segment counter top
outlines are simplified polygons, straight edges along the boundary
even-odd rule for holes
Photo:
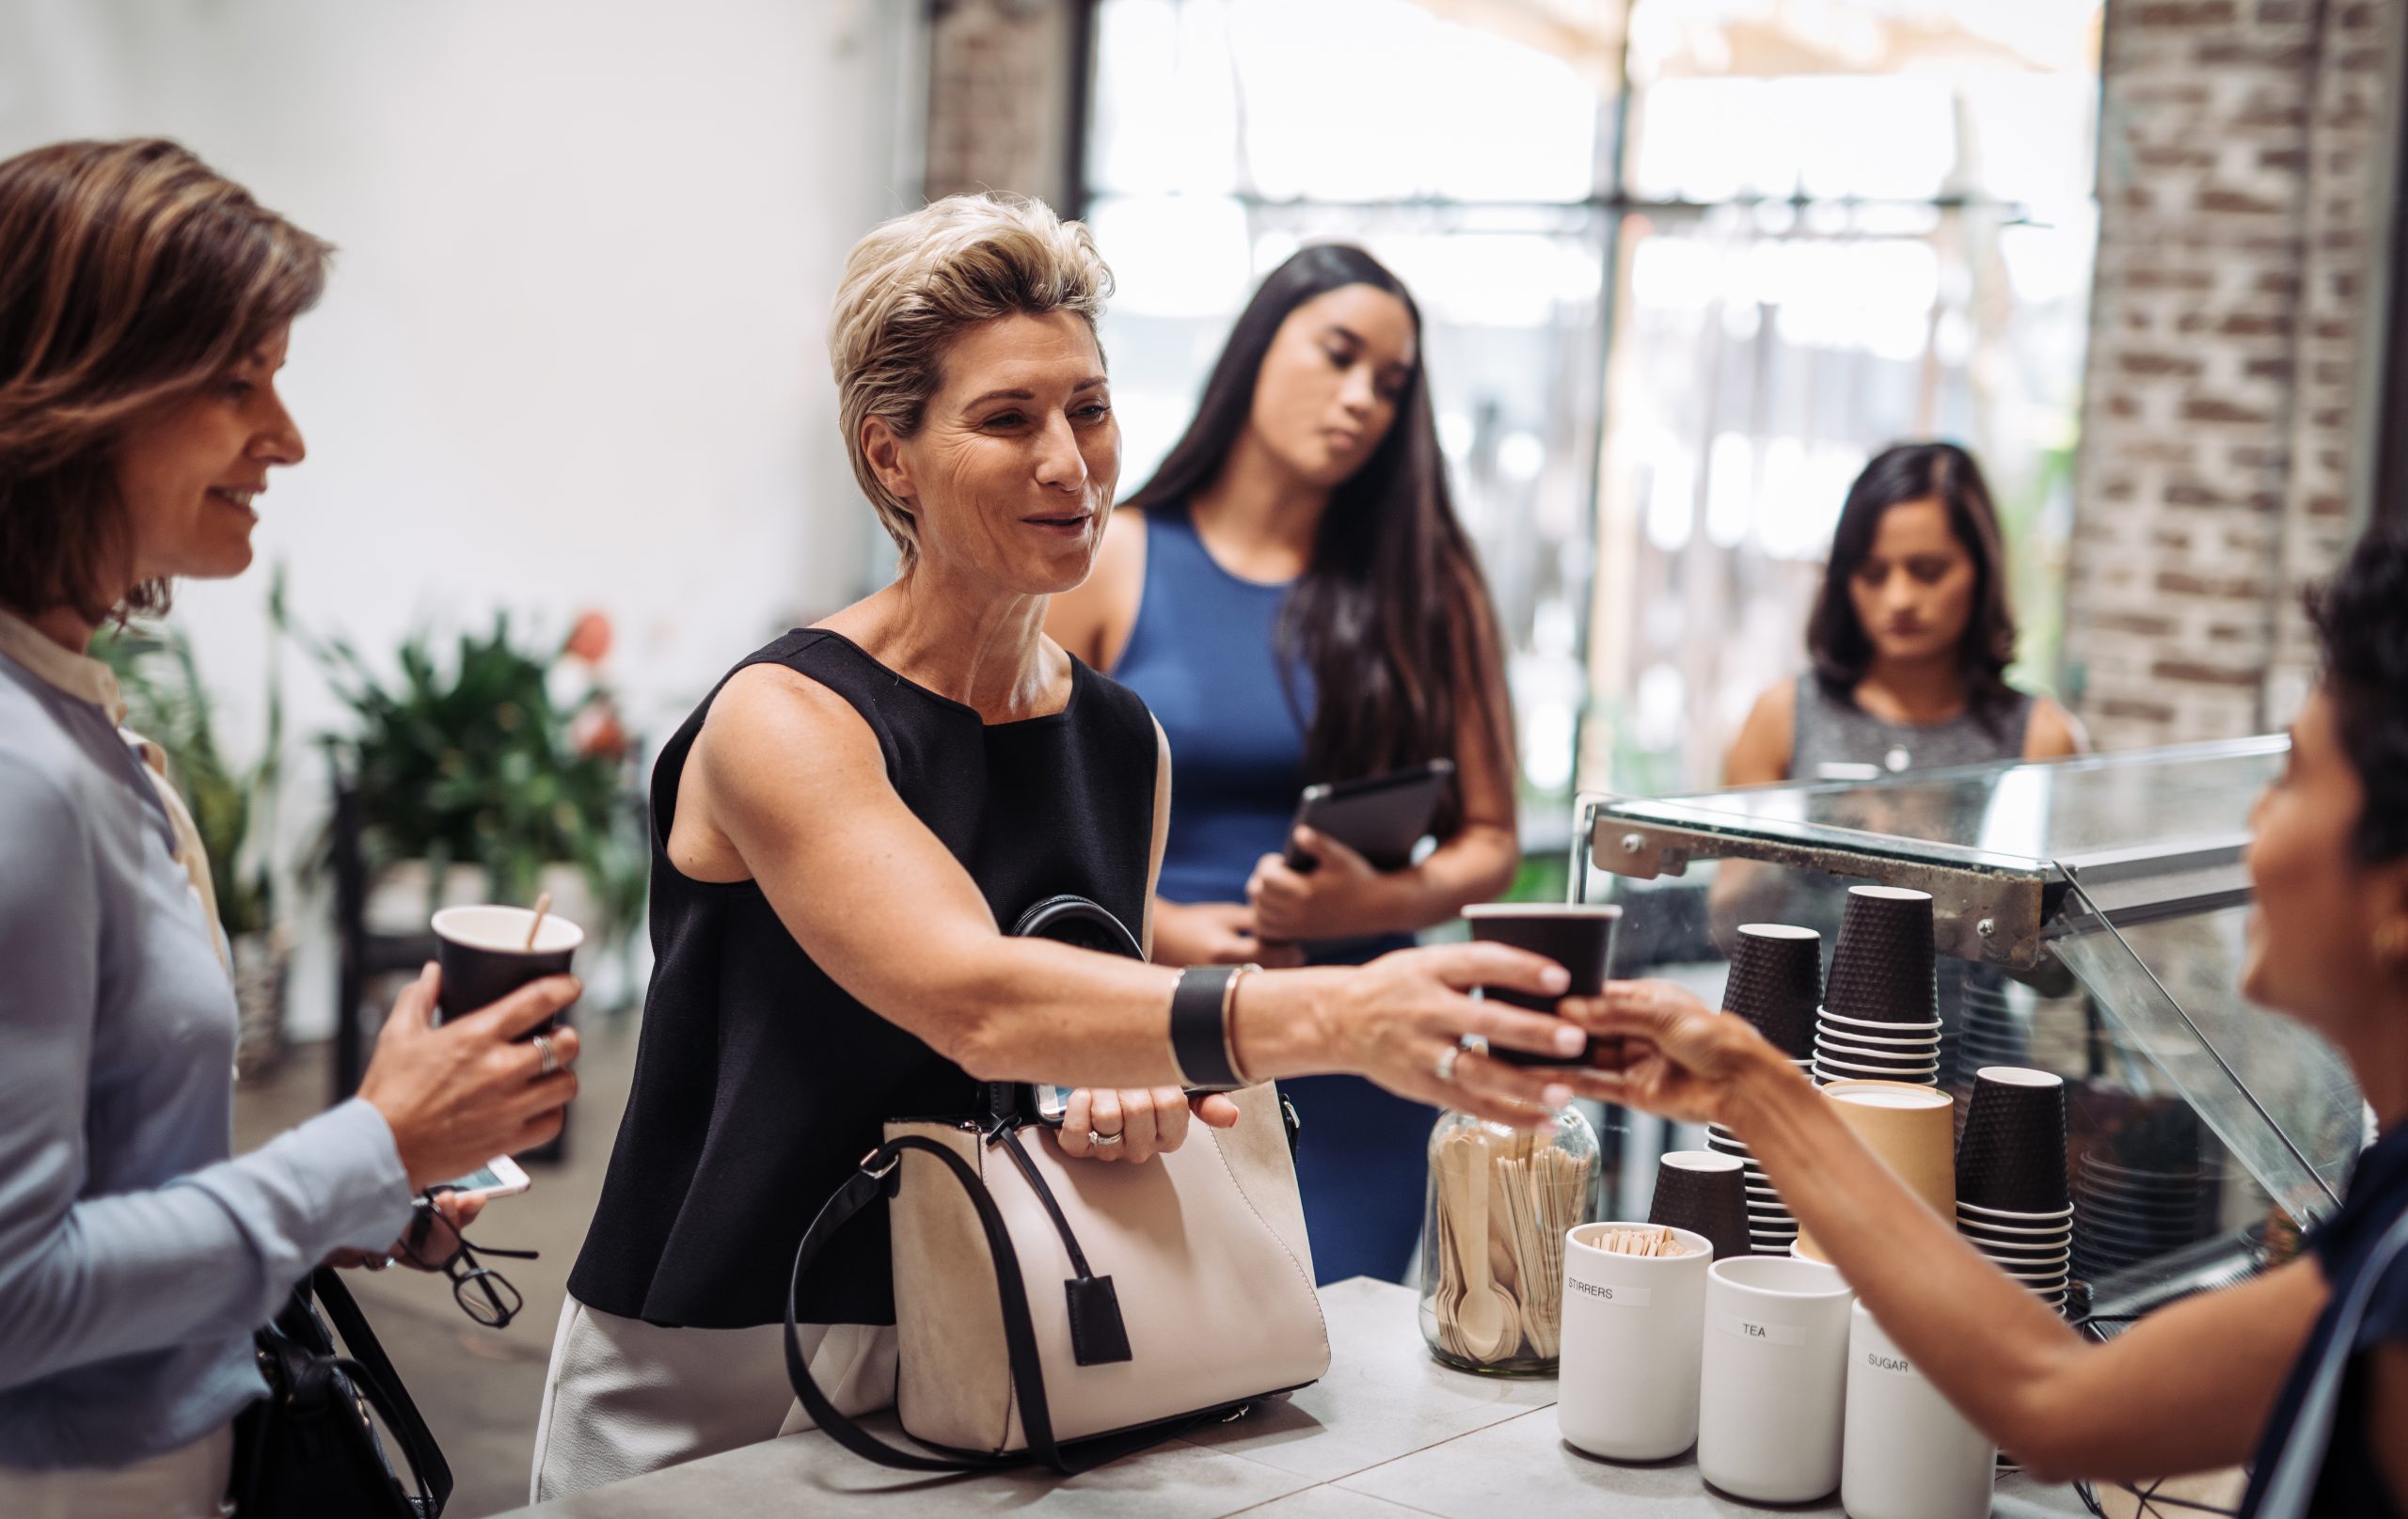
[[[504,1519],[675,1519],[778,1511],[923,1519],[988,1514],[1210,1519],[1243,1511],[1268,1519],[1492,1519],[1508,1501],[1517,1517],[1624,1515],[1664,1519],[1762,1513],[1840,1514],[1838,1502],[1767,1511],[1707,1491],[1689,1459],[1634,1466],[1589,1458],[1560,1442],[1553,1411],[1554,1381],[1487,1379],[1437,1366],[1420,1343],[1415,1293],[1402,1287],[1357,1278],[1323,1290],[1334,1360],[1323,1381],[1232,1421],[1067,1480],[1039,1469],[935,1479],[871,1465],[816,1432],[800,1432],[516,1511]],[[2071,1490],[2012,1474],[2000,1479],[1995,1513],[2005,1519],[2084,1512]],[[868,1424],[891,1436],[891,1415]]]

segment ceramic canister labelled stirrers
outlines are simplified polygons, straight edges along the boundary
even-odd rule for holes
[[[1734,1496],[1757,1502],[1794,1503],[1819,1499],[1839,1486],[1851,1291],[1832,1268],[1804,1260],[1757,1257],[1716,1261],[1708,1272],[1699,1404],[1698,1467],[1705,1480]]]
[[[1624,1461],[1663,1461],[1686,1451],[1696,1440],[1704,1300],[1714,1246],[1705,1237],[1675,1227],[1592,1222],[1571,1228],[1566,1239],[1557,1410],[1560,1432],[1568,1444],[1595,1455]],[[1676,1253],[1635,1254],[1617,1246],[1645,1246],[1657,1251],[1669,1240]]]
[[[1770,1042],[1794,1059],[1810,1056],[1816,1007],[1821,999],[1821,935],[1814,929],[1777,924],[1749,924],[1738,926],[1722,1002],[1724,1010],[1752,1024]]]
[[[1906,1356],[1860,1302],[1852,1306],[1844,1435],[1842,1503],[1850,1519],[1981,1519],[1991,1512],[1996,1452],[1991,1441],[1970,1423]]]
[[[1955,1179],[1952,1163],[1953,1097],[1930,1087],[1886,1081],[1848,1081],[1827,1085],[1823,1090],[1844,1121],[1928,1206],[1943,1219],[1955,1216]],[[1810,1235],[1800,1232],[1800,1253],[1812,1260],[1827,1258]]]
[[[1938,1020],[1933,901],[1928,894],[1897,887],[1861,885],[1849,889],[1821,1005],[1830,1013],[1857,1019],[1926,1024]]]
[[[1648,1222],[1688,1230],[1711,1242],[1716,1259],[1750,1253],[1742,1163],[1737,1158],[1708,1150],[1671,1151],[1661,1156]]]

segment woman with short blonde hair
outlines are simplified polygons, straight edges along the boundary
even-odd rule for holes
[[[1578,1044],[1555,1020],[1467,997],[1479,984],[1560,992],[1560,968],[1495,944],[1405,950],[1361,967],[1242,973],[1228,965],[1180,970],[1005,932],[1034,905],[1068,893],[1100,905],[1145,942],[1170,798],[1164,741],[1143,703],[1044,636],[1047,602],[1088,575],[1118,478],[1118,433],[1093,322],[1111,280],[1085,230],[1032,201],[964,196],[885,225],[853,250],[831,325],[831,356],[854,467],[903,553],[892,585],[744,658],[664,746],[652,781],[654,970],[632,1093],[555,1344],[531,1483],[536,1500],[770,1436],[794,1425],[781,1342],[790,1266],[808,1221],[897,1115],[975,1114],[984,1082],[1072,1086],[1058,1143],[1073,1159],[1141,1164],[1184,1142],[1191,1121],[1234,1123],[1234,1104],[1183,1091],[1330,1069],[1359,1072],[1410,1096],[1527,1125],[1570,1096],[1550,1075],[1462,1049],[1465,1033],[1529,1052]],[[816,1375],[848,1414],[891,1400],[895,1364],[887,1241],[881,1226],[839,1238],[795,1308]]]

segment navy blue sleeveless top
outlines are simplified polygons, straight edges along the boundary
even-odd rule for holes
[[[2310,1379],[2332,1347],[2340,1311],[2387,1230],[2408,1208],[2408,1126],[2384,1134],[2357,1160],[2339,1209],[2304,1238],[2328,1284],[2329,1300],[2280,1393],[2261,1439],[2241,1515],[2255,1514],[2277,1456],[2290,1437]],[[2353,1343],[2343,1351],[2352,1357],[2310,1512],[2363,1519],[2396,1519],[2400,1512],[2375,1459],[2376,1433],[2368,1425],[2372,1400],[2367,1352],[2408,1341],[2408,1258],[2402,1258],[2378,1281]]]
[[[1306,718],[1316,697],[1310,671],[1293,664],[1283,686],[1275,628],[1291,584],[1243,580],[1211,559],[1182,506],[1164,506],[1145,513],[1147,548],[1142,600],[1127,644],[1112,675],[1138,694],[1163,727],[1174,763],[1173,796],[1158,894],[1176,902],[1240,902],[1258,858],[1283,847],[1305,781]]]
[[[710,707],[706,697],[664,747],[652,776],[650,928],[657,957],[641,1028],[634,1079],[594,1220],[568,1283],[581,1304],[657,1325],[734,1328],[782,1322],[794,1251],[815,1212],[879,1138],[888,1118],[973,1114],[979,1084],[927,1044],[852,997],[818,966],[789,933],[756,881],[708,883],[683,875],[667,854],[684,762]],[[907,680],[832,630],[796,629],[738,663],[779,663],[842,695],[876,732],[895,793],[971,874],[1002,926],[1048,895],[1073,892],[1103,906],[1133,929],[1145,920],[1158,750],[1150,717],[1132,692],[1074,660],[1070,700],[1061,713],[989,725],[975,709]],[[799,1307],[807,1323],[893,1323],[889,1247],[883,1210],[837,1239]],[[819,889],[844,892],[841,876]]]

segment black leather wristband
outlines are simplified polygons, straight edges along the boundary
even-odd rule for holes
[[[1191,1090],[1233,1090],[1244,1084],[1230,1057],[1225,1021],[1228,984],[1242,967],[1228,965],[1202,965],[1183,968],[1174,993],[1169,1016],[1172,1052],[1184,1086]]]

